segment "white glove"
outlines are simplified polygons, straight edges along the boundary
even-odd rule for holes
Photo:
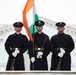
[[[35,57],[31,57],[31,62],[33,63],[35,61]]]
[[[66,51],[62,48],[61,47],[60,52],[64,54],[65,52]]]
[[[59,54],[58,52],[58,56],[62,58],[64,54],[60,52]]]
[[[19,54],[21,52],[17,49],[16,48],[15,53]]]
[[[14,52],[12,54],[15,58],[17,55],[18,54],[21,52],[17,49],[19,48],[16,48]]]
[[[40,56],[44,55],[43,54],[42,50],[41,52],[40,50],[37,55]]]
[[[16,54],[18,53],[14,52],[12,53],[13,57],[16,57],[18,55]]]

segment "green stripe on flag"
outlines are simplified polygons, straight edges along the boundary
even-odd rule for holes
[[[33,24],[29,27],[30,29],[31,34],[33,34]],[[39,20],[39,18],[37,14],[35,14],[35,22]],[[37,31],[36,26],[34,26],[34,33],[38,32]],[[27,54],[29,54],[28,48],[26,51]]]
[[[33,33],[33,23],[30,27],[30,31],[32,35]],[[34,33],[38,32],[37,31],[36,26],[34,26]]]
[[[33,23],[30,27],[30,31],[32,35],[33,33]],[[38,19],[39,21],[39,18],[37,14],[35,14],[35,23]],[[34,33],[38,32],[37,31],[36,26],[34,26]]]
[[[37,14],[35,14],[35,23],[38,19],[39,21],[39,18]]]

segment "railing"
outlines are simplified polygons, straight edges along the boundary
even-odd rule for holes
[[[5,72],[1,72],[0,75],[47,75],[45,74],[50,75],[76,75],[76,72],[63,71],[59,72],[61,71],[7,71]]]

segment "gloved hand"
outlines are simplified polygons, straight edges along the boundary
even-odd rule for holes
[[[13,57],[16,57],[18,55],[16,54],[18,53],[14,52],[12,53]]]
[[[19,48],[16,48],[14,52],[12,54],[15,58],[17,55],[18,54],[21,52],[17,49]]]
[[[34,63],[35,61],[35,57],[31,57],[31,62]]]
[[[58,52],[58,56],[62,58],[64,54],[60,52],[59,54]]]
[[[44,55],[43,54],[42,50],[41,52],[40,50],[37,55],[40,56]]]
[[[15,51],[18,55],[20,52],[17,48]]]
[[[61,47],[60,52],[64,54],[65,52],[66,51],[62,48]]]
[[[58,53],[58,56],[62,58],[65,53],[65,51],[62,47],[60,50],[60,53]]]

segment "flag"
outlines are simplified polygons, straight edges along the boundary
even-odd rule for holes
[[[33,26],[35,21],[39,20],[39,18],[36,12],[35,3],[34,5],[34,0],[28,0],[23,10],[23,23],[28,35],[30,40],[33,41],[33,36],[32,38],[33,30]],[[38,31],[36,30],[36,26],[34,26],[34,32]]]

